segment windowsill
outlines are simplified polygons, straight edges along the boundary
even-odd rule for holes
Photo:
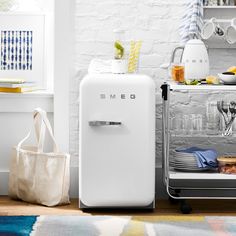
[[[36,97],[45,98],[53,98],[54,94],[54,92],[50,90],[39,90],[35,91],[22,93],[6,93],[0,92],[0,98],[8,98],[6,97],[12,98],[16,98],[14,97],[21,98],[33,98],[31,97],[36,98]]]
[[[0,93],[0,113],[5,112],[14,112],[12,113],[21,112],[32,112],[36,107],[40,107],[46,111],[48,112],[52,112],[54,111],[53,106],[54,95],[52,91],[44,90],[40,90],[36,91],[23,93]]]

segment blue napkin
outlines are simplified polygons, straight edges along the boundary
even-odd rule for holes
[[[216,150],[214,149],[203,149],[196,147],[192,147],[188,148],[176,149],[176,152],[190,153],[194,155],[196,157],[197,163],[199,168],[204,168],[208,167],[215,168],[218,166],[217,162],[217,158],[218,154]]]

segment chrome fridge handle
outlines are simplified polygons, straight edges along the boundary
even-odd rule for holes
[[[107,121],[100,121],[96,120],[94,121],[89,121],[89,126],[108,126],[119,125],[123,124],[121,122]]]

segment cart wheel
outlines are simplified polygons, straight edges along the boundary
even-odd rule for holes
[[[184,214],[190,214],[192,211],[192,207],[184,201],[182,203],[181,201],[180,207],[180,211]]]
[[[170,196],[169,197],[169,202],[174,205],[178,204],[179,203],[179,199],[176,199]],[[178,197],[180,196],[177,194],[173,194],[173,196]]]
[[[174,190],[176,194],[180,194],[181,192],[181,190],[180,189],[176,189]]]

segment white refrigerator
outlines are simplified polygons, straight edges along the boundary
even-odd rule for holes
[[[153,80],[149,77],[145,75],[133,74],[89,74],[83,79],[80,86],[80,107],[79,118],[80,116],[79,129],[80,134],[79,141],[79,202],[80,208],[154,208],[155,196],[155,85]]]

